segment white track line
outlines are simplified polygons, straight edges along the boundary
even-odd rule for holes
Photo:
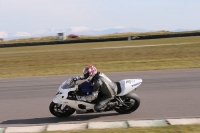
[[[43,50],[31,51],[15,52],[2,52],[0,53],[1,55],[12,54],[21,54],[32,53],[36,53],[51,52],[62,52],[73,51],[77,51],[92,50],[100,50],[109,49],[113,49],[128,48],[137,48],[152,47],[167,46],[178,45],[182,45],[195,44],[200,43],[200,42],[194,42],[192,43],[178,43],[174,44],[176,43],[166,44],[158,44],[148,45],[144,45],[128,46],[123,46],[109,47],[93,48],[76,49],[66,50]]]

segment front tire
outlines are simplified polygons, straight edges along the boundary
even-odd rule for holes
[[[63,118],[67,117],[71,115],[75,112],[75,109],[72,108],[66,105],[66,106],[63,110],[59,109],[61,108],[61,105],[59,105],[53,102],[51,102],[49,106],[49,110],[51,113],[53,115],[59,118]]]
[[[140,99],[138,95],[134,93],[130,93],[125,96],[123,97],[126,99],[122,100],[125,102],[126,106],[125,105],[119,106],[114,109],[115,111],[121,114],[128,114],[133,112],[138,109],[138,108],[140,105]],[[133,100],[134,102],[134,103],[132,102]]]

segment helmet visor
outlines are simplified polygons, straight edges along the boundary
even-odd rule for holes
[[[84,75],[85,80],[86,79],[90,76],[89,73],[89,72],[85,74]]]

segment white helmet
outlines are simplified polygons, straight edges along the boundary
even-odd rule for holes
[[[92,65],[88,65],[90,66],[86,66],[83,70],[83,73],[84,77],[88,83],[89,82],[90,82],[97,72],[97,69]]]

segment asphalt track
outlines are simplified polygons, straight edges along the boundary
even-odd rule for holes
[[[136,92],[140,96],[141,100],[141,105],[138,110],[137,110],[131,114],[121,115],[117,113],[113,112],[108,112],[101,114],[84,114],[78,115],[74,114],[70,117],[61,119],[55,117],[51,115],[48,109],[49,104],[54,97],[57,89],[60,84],[66,79],[67,79],[73,75],[54,76],[46,77],[33,77],[4,79],[0,79],[0,127],[34,125],[40,125],[60,123],[82,123],[90,121],[106,121],[127,120],[150,119],[180,118],[196,117],[200,117],[200,69],[198,68],[196,69],[166,70],[145,71],[129,72],[105,73],[114,81],[116,81],[127,78],[142,78],[143,82]]]

